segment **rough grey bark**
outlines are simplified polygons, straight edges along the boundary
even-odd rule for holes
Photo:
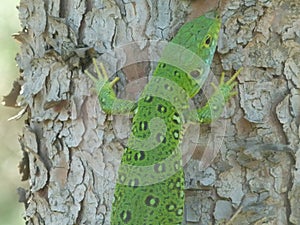
[[[173,0],[107,1],[91,1],[21,0],[19,8],[22,31],[14,37],[21,42],[21,50],[16,59],[22,75],[16,84],[21,86],[20,96],[27,118],[20,141],[24,155],[20,168],[24,180],[29,179],[30,188],[20,190],[20,199],[25,205],[25,221],[29,224],[109,224],[116,174],[128,130],[120,117],[107,116],[100,109],[96,95],[90,89],[93,83],[84,75],[83,70],[90,67],[91,57],[97,57],[105,64],[110,74],[117,71],[122,61],[129,61],[142,49],[147,49],[148,40],[170,40],[185,21],[206,11],[205,1],[177,1]],[[215,125],[226,124],[226,130],[205,126],[201,128],[199,144],[185,167],[186,175],[186,224],[292,224],[300,224],[300,152],[299,148],[300,96],[299,47],[300,6],[298,0],[231,0],[209,5],[213,8],[218,6],[221,13],[222,25],[219,44],[212,70],[219,75],[223,69],[229,74],[243,66],[243,71],[239,77],[238,94],[228,105],[221,121]],[[149,76],[152,64],[140,63],[125,68],[117,73],[121,80],[117,87],[118,94],[124,91],[126,84],[141,77]],[[221,145],[214,148],[211,143],[204,143],[205,140],[216,140],[221,135]],[[130,42],[136,43],[118,54],[115,49]],[[13,91],[11,96],[6,98],[8,106],[16,95]]]

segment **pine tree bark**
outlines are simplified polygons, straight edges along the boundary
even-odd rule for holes
[[[184,22],[218,6],[222,22],[219,44],[212,68],[216,75],[225,70],[229,75],[241,67],[245,68],[238,78],[238,95],[227,107],[220,123],[226,124],[226,130],[207,126],[201,127],[200,143],[185,165],[186,179],[186,203],[185,218],[186,224],[221,224],[227,221],[231,224],[300,224],[299,198],[300,192],[300,167],[299,132],[300,115],[299,38],[300,8],[298,0],[265,0],[225,1],[206,4],[206,1],[172,1],[158,0],[122,1],[118,0],[88,1],[21,0],[19,8],[22,31],[14,37],[21,42],[21,50],[16,59],[21,73],[18,83],[21,87],[20,96],[27,118],[20,141],[24,156],[19,166],[24,180],[29,180],[29,189],[20,189],[20,200],[24,202],[26,224],[109,224],[116,174],[131,122],[125,128],[123,118],[107,115],[102,112],[96,96],[91,89],[93,84],[84,73],[85,69],[92,69],[91,58],[95,57],[104,63],[110,75],[116,73],[121,79],[116,90],[119,95],[124,91],[127,84],[150,75],[154,65],[148,62],[141,62],[131,65],[140,56],[139,52],[147,48],[150,40],[170,40]],[[202,143],[206,140],[216,140],[218,135],[222,136],[221,145],[213,147],[210,143]],[[195,101],[205,98],[198,96]],[[154,54],[145,50],[145,54]]]

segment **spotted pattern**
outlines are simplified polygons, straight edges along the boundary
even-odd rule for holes
[[[178,113],[176,112],[175,112],[172,117],[172,122],[174,122],[176,124],[180,124],[181,123],[181,119]]]
[[[148,122],[147,121],[143,121],[141,122],[140,123],[140,130],[147,130],[148,128]]]
[[[151,196],[153,195],[148,195],[145,200],[145,204],[148,206],[153,207],[158,207],[159,203],[159,198],[157,197]]]
[[[174,129],[173,134],[174,139],[178,140],[180,136],[180,134],[179,130],[175,130]]]
[[[131,213],[132,215],[131,211],[127,210],[125,210],[120,213],[120,217],[122,221],[122,222],[127,223],[131,220]]]
[[[190,75],[195,78],[199,77],[201,74],[199,70],[194,70],[190,72]]]
[[[158,112],[162,113],[166,113],[167,112],[167,108],[164,106],[160,104],[159,104],[157,108]]]
[[[159,63],[158,66],[158,68],[165,68],[166,66],[166,64],[164,63]]]
[[[122,199],[129,195],[131,199],[136,204],[131,204],[127,201],[122,201],[118,198],[118,206],[123,209],[117,215],[117,211],[113,211],[112,218],[120,218],[116,221],[112,220],[112,224],[132,224],[130,225],[141,224],[153,225],[160,224],[180,224],[182,223],[184,195],[179,195],[179,193],[184,193],[182,188],[178,190],[179,186],[184,187],[183,178],[178,180],[178,176],[183,176],[183,170],[181,169],[180,171],[162,182],[147,186],[140,186],[136,188],[129,186],[117,185],[115,192],[115,196],[123,196]],[[170,215],[167,217],[162,217],[162,215]],[[181,182],[181,185],[177,182]],[[137,214],[134,212],[140,212]]]
[[[184,208],[184,176],[179,146],[183,129],[183,111],[189,107],[188,99],[200,90],[202,82],[206,77],[199,70],[199,61],[185,56],[184,52],[177,51],[168,53],[172,48],[166,48],[165,52],[179,62],[183,67],[192,72],[186,72],[180,68],[176,68],[174,63],[167,63],[163,60],[159,62],[151,80],[145,88],[138,103],[133,120],[132,131],[128,142],[133,141],[139,142],[141,149],[126,148],[121,161],[112,209],[111,225],[148,225],[167,224],[171,225],[182,224]],[[218,20],[202,16],[183,26],[171,42],[198,55],[205,63],[210,64],[215,50],[220,24]],[[158,118],[165,124],[165,128],[159,124],[153,124],[153,118]],[[146,140],[150,140],[155,147],[149,149]],[[145,179],[152,179],[153,182],[145,185]]]
[[[166,143],[166,138],[163,134],[159,133],[158,133],[156,137],[156,141],[160,143]]]
[[[145,152],[143,151],[139,151],[135,153],[134,158],[135,161],[141,161],[145,159]]]
[[[139,181],[136,177],[135,179],[131,179],[128,184],[128,186],[134,187],[138,187],[139,183]]]
[[[149,103],[153,101],[153,96],[146,96],[144,100],[144,101]]]
[[[155,164],[154,167],[154,172],[158,173],[162,173],[166,171],[166,167],[164,163],[159,164],[161,163],[157,164]]]

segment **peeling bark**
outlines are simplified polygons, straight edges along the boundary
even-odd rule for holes
[[[128,62],[134,62],[141,52],[147,55],[154,54],[153,49],[146,49],[150,40],[170,40],[190,15],[197,16],[205,7],[197,1],[127,1],[87,1],[21,0],[19,8],[22,31],[14,37],[21,42],[21,50],[17,57],[17,62],[21,72],[20,104],[26,109],[27,118],[20,140],[24,157],[19,167],[24,179],[29,179],[30,187],[25,190],[20,189],[21,199],[25,205],[25,219],[27,224],[109,224],[116,174],[129,128],[124,129],[123,124],[112,116],[105,115],[100,109],[96,95],[91,90],[92,84],[83,72],[87,68],[91,69],[91,58],[96,57],[104,63],[109,74],[117,74],[121,79],[116,90],[120,96],[129,81],[150,75],[154,65],[146,62],[130,66]],[[185,166],[186,176],[186,224],[287,224],[300,224],[300,152],[299,148],[300,138],[300,79],[299,75],[300,47],[300,5],[298,0],[227,0],[210,6],[214,8],[219,6],[222,25],[218,49],[211,69],[218,75],[223,69],[230,75],[232,71],[244,67],[240,76],[237,97],[229,103],[221,121],[226,124],[226,130],[217,131],[224,135],[220,149],[204,146],[214,129],[207,126],[201,128],[199,144],[194,154]],[[12,91],[12,96],[6,96],[7,105],[16,105],[16,92]],[[128,53],[124,47],[117,53],[118,47],[134,42]],[[118,70],[123,64],[129,65],[124,70]],[[197,95],[195,101],[205,98]],[[204,168],[205,161],[210,165]]]

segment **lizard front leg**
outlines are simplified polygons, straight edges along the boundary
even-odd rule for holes
[[[113,89],[114,84],[120,79],[117,77],[111,81],[112,82],[108,81],[108,76],[106,71],[102,63],[100,65],[100,70],[98,66],[95,59],[93,59],[93,62],[98,78],[96,78],[90,73],[86,70],[85,72],[94,82],[96,86],[96,91],[98,92],[98,96],[101,107],[104,112],[108,114],[121,114],[132,113],[135,109],[137,106],[136,102],[131,101],[129,100],[121,99],[117,98],[117,97]]]
[[[242,68],[240,68],[225,84],[224,79],[225,74],[224,71],[221,75],[220,83],[218,87],[214,84],[212,83],[213,88],[214,86],[215,91],[208,101],[205,106],[199,109],[189,111],[186,113],[186,117],[187,121],[203,123],[210,123],[215,120],[219,118],[223,111],[224,107],[226,103],[230,98],[231,97],[237,94],[237,92],[236,91],[232,91],[234,87],[235,87],[237,83],[235,80],[236,78],[239,74]]]

